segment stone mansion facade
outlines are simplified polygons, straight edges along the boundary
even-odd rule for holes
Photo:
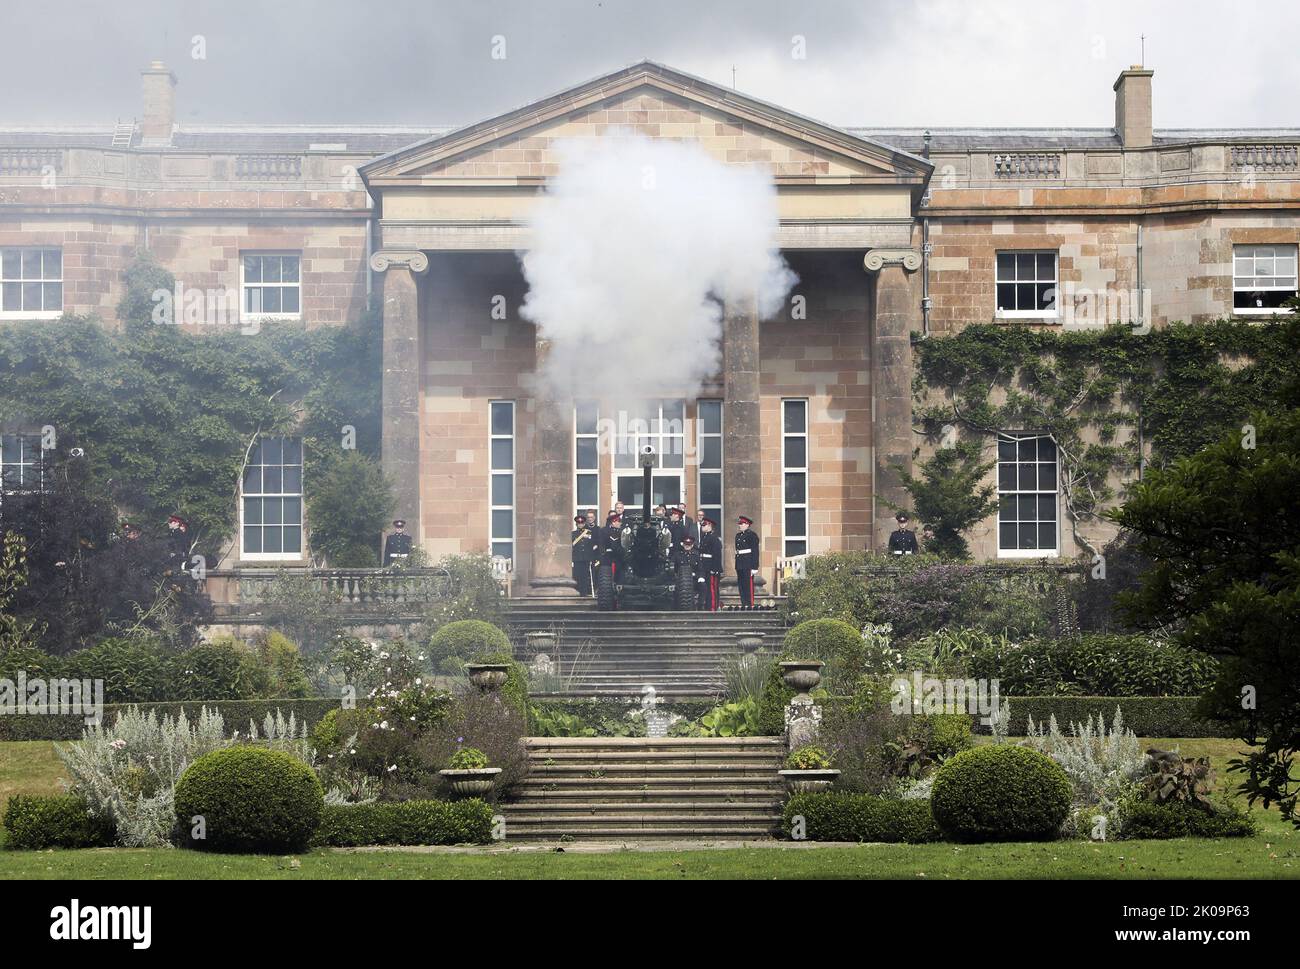
[[[386,126],[192,125],[176,122],[174,76],[160,63],[143,72],[143,110],[139,121],[86,127],[10,127],[0,130],[0,321],[92,313],[113,327],[125,269],[136,250],[147,249],[189,289],[237,290],[240,319],[264,325],[331,326],[359,317],[373,298],[383,308],[383,463],[395,483],[399,511],[429,554],[488,551],[512,560],[517,585],[555,588],[568,573],[568,536],[574,509],[640,502],[637,466],[596,446],[599,421],[618,413],[646,419],[638,434],[660,447],[653,497],[722,516],[724,538],[738,513],[755,519],[768,582],[778,557],[881,546],[894,525],[886,501],[901,498],[894,464],[910,465],[919,440],[913,432],[913,343],[975,322],[1022,321],[1066,327],[1089,297],[1118,302],[1106,315],[1151,324],[1268,315],[1296,292],[1300,213],[1300,129],[1176,130],[1153,128],[1152,71],[1133,67],[1117,77],[1113,124],[1081,129],[839,129],[655,63],[643,61],[491,119],[453,129]],[[534,399],[527,380],[547,348],[517,312],[526,292],[518,254],[527,247],[529,210],[557,168],[552,143],[629,128],[653,138],[692,139],[721,162],[767,167],[777,184],[781,249],[807,302],[806,319],[757,319],[731,307],[724,317],[723,368],[702,392],[650,401]],[[1002,511],[973,534],[972,549],[984,558],[1066,558],[1079,552],[1063,523],[1054,444],[1029,428],[1007,428],[998,452]],[[241,496],[241,531],[224,565],[305,564],[311,531],[301,516],[304,481],[291,473],[295,447],[276,441],[257,453],[276,489]],[[283,517],[276,530],[257,526],[270,502]],[[491,313],[501,294],[509,311]]]

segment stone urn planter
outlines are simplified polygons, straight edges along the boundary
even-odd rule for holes
[[[484,692],[490,692],[498,690],[505,684],[510,668],[508,664],[467,663],[465,668],[469,679],[478,689]]]
[[[524,635],[532,654],[553,652],[556,641],[556,634],[552,631],[530,631]]]
[[[755,652],[762,647],[764,639],[764,634],[760,632],[739,632],[734,634],[737,644],[745,654],[750,654]]]
[[[821,683],[821,675],[820,671],[824,665],[822,661],[810,660],[797,660],[779,662],[785,684],[796,692],[796,700],[809,700],[809,693]]]
[[[438,771],[455,795],[459,797],[470,797],[481,796],[491,790],[502,768],[487,767],[471,769],[445,769]]]
[[[840,775],[839,771],[832,767],[828,767],[822,770],[781,770],[777,772],[785,783],[785,789],[792,794],[815,794],[819,791],[829,791],[831,786]]]

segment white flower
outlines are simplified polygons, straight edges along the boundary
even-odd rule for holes
[[[397,765],[392,765],[388,768],[388,772],[392,772],[396,770],[397,769]]]
[[[385,720],[380,723],[380,729],[387,730],[389,725],[387,720]]]

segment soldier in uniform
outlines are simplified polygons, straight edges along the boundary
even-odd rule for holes
[[[172,514],[168,519],[168,566],[170,571],[177,572],[185,570],[190,548],[187,523],[178,515]]]
[[[699,552],[695,544],[694,538],[687,534],[683,539],[674,561],[679,564],[685,563],[690,568],[694,583],[696,604],[697,609],[704,609],[704,594],[707,587],[707,578],[701,572]]]
[[[907,514],[900,511],[895,516],[898,527],[890,536],[888,544],[889,551],[894,555],[915,554],[919,553],[919,548],[915,532],[905,527],[910,520]]]
[[[716,523],[705,517],[702,523],[703,533],[700,543],[699,553],[701,562],[701,571],[706,580],[702,608],[708,611],[716,611],[719,606],[719,586],[722,569],[722,548],[720,540],[714,533]]]
[[[616,513],[611,512],[607,518],[607,522],[598,539],[599,559],[600,564],[610,563],[616,582],[619,568],[622,563],[622,546],[621,542],[622,524],[621,516]]]
[[[760,569],[759,538],[751,529],[752,519],[742,515],[737,518],[738,531],[735,537],[735,558],[734,562],[742,609],[753,609],[755,600],[754,573]]]
[[[384,567],[398,567],[405,566],[409,558],[412,548],[412,539],[410,535],[404,532],[405,520],[397,519],[392,522],[395,531],[386,538],[384,550]]]
[[[578,515],[573,518],[576,526],[571,535],[571,550],[572,572],[580,596],[588,597],[592,596],[592,564],[597,554],[597,541],[584,515]]]
[[[667,527],[671,537],[671,550],[674,555],[680,550],[682,541],[687,532],[683,522],[682,511],[678,506],[669,510],[669,521]]]

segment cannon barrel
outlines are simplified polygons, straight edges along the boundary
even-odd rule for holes
[[[648,525],[651,519],[652,503],[651,491],[652,487],[652,468],[648,462],[643,468],[643,512],[642,521],[643,525]]]

